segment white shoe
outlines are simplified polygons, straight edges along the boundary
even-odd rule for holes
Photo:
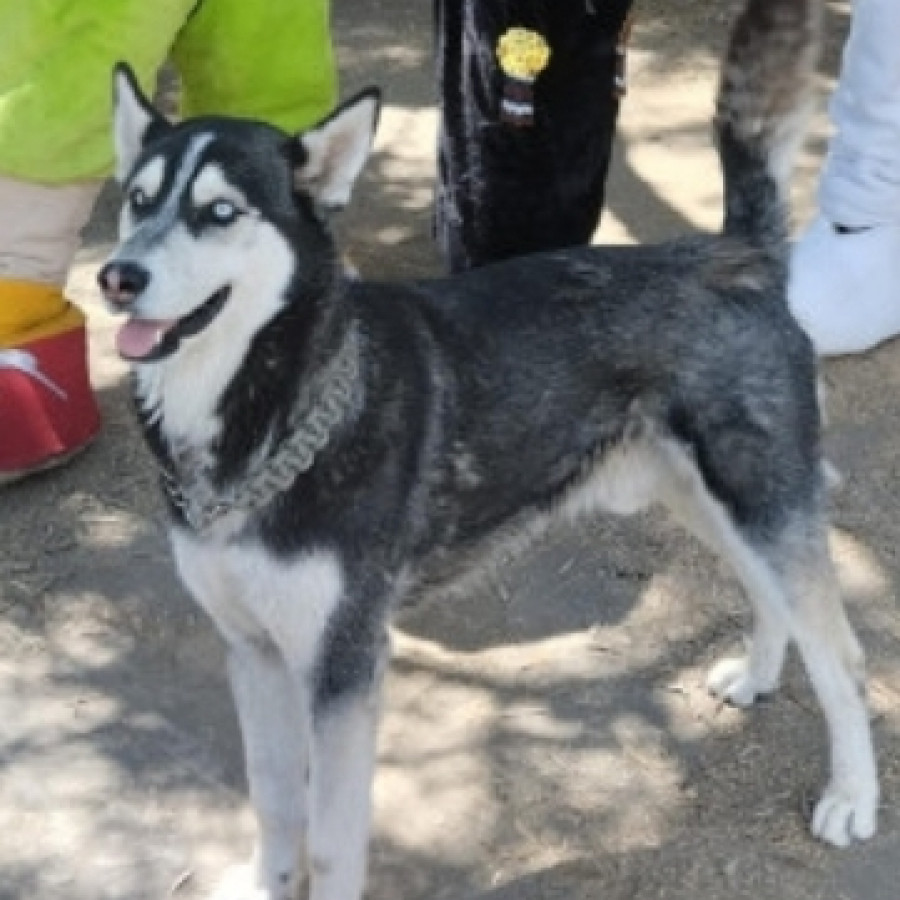
[[[841,230],[819,215],[794,247],[791,260],[788,299],[792,312],[811,338],[818,354],[828,356],[862,352],[900,334],[900,224],[881,224],[862,230]]]

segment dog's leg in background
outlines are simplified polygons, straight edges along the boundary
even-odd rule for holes
[[[779,584],[764,562],[746,543],[734,526],[728,513],[708,491],[696,466],[679,446],[665,442],[656,448],[656,467],[666,476],[657,480],[658,498],[683,525],[705,544],[728,561],[738,577],[752,606],[754,617],[753,632],[745,655],[721,659],[709,672],[707,684],[712,692],[736,706],[745,707],[752,705],[758,697],[773,693],[778,686],[790,637],[790,622]]]
[[[310,793],[310,830],[308,846],[311,884],[310,900],[359,900],[364,886],[371,812],[371,794],[375,760],[376,729],[379,707],[380,677],[373,683],[317,707],[313,729],[312,763]]]
[[[777,689],[789,641],[789,629],[787,619],[779,610],[781,603],[772,603],[772,593],[775,589],[771,579],[746,559],[746,554],[740,554],[741,560],[732,559],[753,607],[754,619],[753,632],[745,655],[723,658],[710,669],[707,678],[707,686],[711,692],[736,706],[747,707],[753,704],[758,698],[772,693]]]
[[[227,876],[215,895],[215,900],[296,900],[304,872],[303,853],[306,843],[308,803],[310,710],[308,681],[305,692],[298,679],[289,671],[277,649],[244,641],[229,648],[229,671],[244,744],[245,760],[251,800],[258,826],[257,844],[249,868],[237,868]]]

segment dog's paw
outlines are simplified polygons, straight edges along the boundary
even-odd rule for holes
[[[770,680],[764,680],[752,671],[748,657],[722,659],[712,667],[707,676],[707,687],[710,692],[721,699],[736,706],[744,708],[752,705],[758,697],[771,693],[778,684]]]
[[[814,836],[828,843],[841,847],[847,846],[854,840],[866,840],[874,835],[877,825],[878,797],[879,793],[877,781],[855,779],[829,786],[816,806],[812,817],[811,830]]]

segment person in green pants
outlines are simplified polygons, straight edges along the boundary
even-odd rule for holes
[[[145,89],[151,92],[161,65],[171,58],[180,76],[180,114],[220,114],[260,119],[293,132],[323,117],[336,102],[337,78],[330,32],[329,0],[80,0],[0,0],[0,484],[62,462],[89,443],[101,425],[87,367],[84,315],[64,297],[64,284],[83,227],[113,162],[110,122],[111,70],[117,61],[129,62]]]

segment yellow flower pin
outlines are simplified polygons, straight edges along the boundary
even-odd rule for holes
[[[526,80],[533,80],[547,65],[550,59],[550,48],[544,37],[537,32],[520,27],[514,27],[507,30],[500,38],[497,45],[497,58],[504,73],[510,77]]]

